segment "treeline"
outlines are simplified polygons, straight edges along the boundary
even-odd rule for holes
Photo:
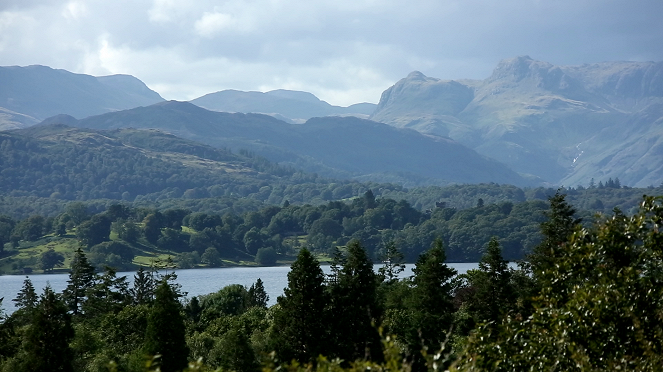
[[[662,243],[658,228],[663,219],[663,198],[646,198],[637,214],[629,216],[617,211],[609,218],[596,221],[591,228],[582,228],[580,219],[561,193],[550,197],[550,207],[540,227],[543,239],[518,269],[510,269],[497,239],[490,240],[478,268],[460,276],[445,264],[446,254],[440,239],[418,257],[411,278],[398,278],[404,258],[395,245],[389,244],[386,263],[377,274],[363,245],[357,239],[335,253],[331,274],[324,276],[319,263],[308,249],[301,249],[288,275],[288,286],[274,307],[266,308],[267,298],[260,279],[249,288],[233,284],[209,295],[183,301],[174,276],[141,270],[136,273],[133,287],[110,271],[96,275],[82,250],[77,251],[67,288],[59,295],[47,287],[39,297],[28,279],[14,301],[19,309],[0,324],[2,371],[60,370],[65,371],[104,371],[110,366],[120,371],[146,371],[145,362],[166,372],[183,370],[190,360],[193,370],[303,370],[496,371],[544,370],[586,371],[621,370],[658,371],[663,361],[663,328],[660,316],[663,311]]]
[[[58,237],[75,236],[90,255],[94,265],[102,269],[106,264],[118,270],[130,270],[134,268],[131,260],[142,251],[172,254],[180,268],[189,268],[201,265],[214,267],[222,265],[223,258],[235,261],[250,259],[264,265],[272,265],[281,257],[286,257],[304,246],[317,253],[332,255],[337,246],[344,246],[351,240],[361,241],[372,261],[384,260],[390,242],[395,243],[408,262],[412,262],[438,238],[446,245],[449,260],[457,262],[475,262],[480,259],[488,241],[494,236],[503,247],[507,259],[520,259],[540,241],[538,226],[548,205],[542,201],[529,201],[516,204],[509,202],[479,206],[463,210],[441,206],[431,211],[420,212],[406,202],[385,198],[378,198],[369,190],[360,197],[347,202],[336,201],[320,205],[297,205],[269,206],[254,212],[217,214],[178,209],[156,210],[148,208],[134,208],[120,204],[112,204],[103,213],[91,213],[87,205],[77,202],[68,204],[64,212],[54,217],[33,216],[17,221],[5,216],[0,218],[0,253],[5,256],[4,263],[46,235]],[[14,272],[24,271],[28,267],[35,268],[36,262],[25,259],[17,259],[12,265]],[[45,259],[39,258],[39,269],[52,270],[53,254],[44,251]]]

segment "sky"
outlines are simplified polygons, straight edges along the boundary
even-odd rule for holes
[[[378,102],[382,92],[412,71],[443,79],[485,79],[501,59],[524,55],[554,64],[569,65],[619,60],[663,61],[663,1],[658,0],[360,0],[87,0],[0,0],[0,65],[43,65],[91,75],[130,74],[140,79],[167,99],[190,100],[208,93],[229,89],[260,91],[286,89],[307,91],[332,104],[345,106],[361,102]]]

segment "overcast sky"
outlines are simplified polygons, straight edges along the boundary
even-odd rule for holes
[[[227,89],[266,91],[279,88],[308,91],[333,104],[344,105],[360,102],[377,102],[382,91],[415,69],[441,79],[486,78],[501,59],[523,55],[557,64],[577,64],[616,60],[663,61],[663,0],[411,0],[407,1],[375,0],[214,0],[0,0],[0,66],[40,64],[93,75],[128,74],[136,76],[167,99],[189,100],[211,92]]]

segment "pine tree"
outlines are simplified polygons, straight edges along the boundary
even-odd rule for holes
[[[468,308],[477,323],[499,322],[509,309],[514,308],[515,302],[515,291],[511,282],[511,273],[507,261],[502,258],[499,242],[493,237],[490,241],[487,249],[479,264],[479,268],[469,273],[469,281],[472,288],[473,292],[468,302]]]
[[[576,212],[574,208],[564,200],[566,196],[558,189],[554,196],[549,198],[550,206],[550,210],[545,213],[547,220],[541,224],[541,231],[544,237],[543,241],[539,245],[535,247],[531,255],[527,257],[532,266],[534,278],[537,281],[545,280],[545,272],[551,270],[562,253],[562,245],[566,243],[569,237],[582,220],[574,217]]]
[[[24,355],[21,359],[24,364],[22,370],[40,372],[52,372],[59,371],[64,372],[73,371],[73,352],[69,345],[74,336],[74,330],[71,324],[71,318],[64,304],[56,295],[48,285],[44,291],[36,308],[31,323],[26,332],[23,347]]]
[[[284,294],[276,299],[279,306],[274,315],[273,333],[271,339],[279,359],[284,362],[288,362],[294,359],[302,363],[312,362],[325,351],[324,347],[327,343],[326,334],[325,308],[327,304],[324,281],[324,275],[319,263],[307,248],[302,248],[299,253],[288,274],[288,287],[284,289]]]
[[[331,286],[331,316],[333,320],[332,324],[332,342],[335,349],[335,356],[347,361],[351,361],[359,359],[380,360],[382,356],[380,337],[376,327],[381,319],[381,311],[378,300],[377,293],[378,279],[373,270],[373,264],[369,259],[365,250],[358,240],[353,240],[348,245],[344,264],[339,273],[338,282]]]
[[[146,354],[154,356],[161,355],[157,362],[162,372],[181,371],[187,366],[188,349],[185,339],[185,329],[184,320],[180,313],[181,305],[178,301],[175,293],[167,281],[163,279],[156,290],[154,303],[148,317],[148,322],[145,337],[144,349],[143,350]]]
[[[397,280],[399,274],[404,271],[405,267],[404,260],[404,256],[396,246],[396,244],[392,241],[387,243],[383,257],[383,266],[379,270],[379,274],[388,282],[393,282]]]
[[[141,266],[134,276],[134,280],[133,287],[130,291],[133,298],[134,303],[138,305],[147,304],[152,303],[154,296],[154,283],[152,275],[148,272]]]
[[[88,261],[80,246],[76,251],[75,255],[71,263],[71,270],[69,276],[68,284],[66,288],[63,292],[63,296],[65,303],[69,309],[76,316],[81,310],[82,305],[86,298],[86,293],[88,289],[95,285],[96,277],[94,268]]]
[[[250,306],[255,306],[263,308],[267,308],[267,304],[269,300],[269,297],[266,292],[262,281],[259,277],[256,282],[257,283],[252,284],[248,291],[250,299]]]
[[[26,311],[30,311],[35,308],[38,302],[38,296],[32,283],[30,279],[26,275],[22,289],[12,301],[15,302],[17,307],[21,309],[25,309]]]
[[[446,257],[442,241],[438,237],[429,250],[421,254],[413,269],[414,275],[412,279],[414,286],[411,299],[412,327],[408,342],[411,354],[415,359],[415,368],[423,366],[423,361],[420,357],[420,350],[422,345],[430,351],[437,351],[451,329],[454,310],[452,299],[452,279],[457,273],[455,269],[451,268],[445,263]]]

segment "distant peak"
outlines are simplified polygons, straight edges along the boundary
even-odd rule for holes
[[[422,73],[419,71],[414,71],[410,73],[409,73],[406,79],[411,80],[426,80],[427,76],[426,76]]]

